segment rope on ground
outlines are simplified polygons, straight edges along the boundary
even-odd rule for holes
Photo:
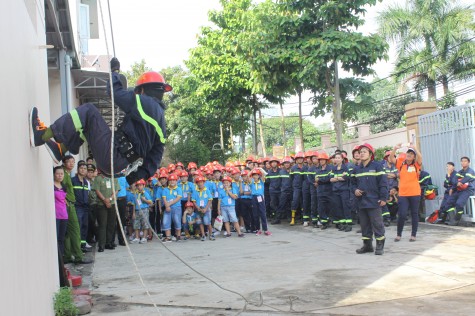
[[[116,215],[119,222],[120,230],[125,242],[127,250],[141,284],[145,291],[150,301],[153,305],[158,315],[162,315],[157,305],[154,301],[147,286],[146,285],[130,248],[127,238],[126,238],[118,207],[115,184],[114,181],[114,150],[115,142],[114,144],[115,130],[115,111],[114,107],[115,105],[113,85],[112,72],[109,67],[109,80],[111,95],[112,123],[111,132],[111,149],[110,147],[111,155],[111,169],[110,171],[111,175],[112,185],[114,204]],[[98,3],[100,10],[103,29],[106,47],[107,55],[110,56],[106,30],[103,13],[101,0],[99,0]],[[110,16],[110,10],[109,12],[109,18]],[[111,26],[111,32],[112,30],[112,24]],[[115,48],[114,51],[115,54]]]

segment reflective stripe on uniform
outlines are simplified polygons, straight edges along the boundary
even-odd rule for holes
[[[70,112],[71,118],[72,116],[73,123],[77,132],[79,132],[80,136],[80,138],[84,141],[86,141],[86,139],[83,133],[83,127],[78,114],[77,110],[73,110]]]
[[[77,186],[73,186],[73,189],[80,189],[84,190],[89,191],[89,188],[87,187]]]
[[[426,180],[431,178],[431,176],[429,175],[425,177],[420,180],[419,179],[419,183],[421,183]]]
[[[356,177],[369,176],[376,176],[383,175],[386,173],[382,171],[383,172],[366,172],[353,175]]]
[[[137,108],[141,117],[150,124],[154,127],[162,143],[165,144],[165,140],[162,129],[154,119],[146,114],[143,110],[140,99],[140,97],[137,93],[136,98]]]

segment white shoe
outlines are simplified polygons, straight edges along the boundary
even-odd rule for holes
[[[308,225],[309,225],[307,221],[304,221],[303,225],[304,227],[308,227]]]
[[[142,244],[147,243],[147,239],[146,238],[142,238],[139,243]]]
[[[227,236],[228,235],[227,231],[224,231],[224,232],[223,236]]]
[[[130,242],[133,243],[140,243],[140,239],[139,238],[135,238]]]
[[[172,241],[176,241],[176,237],[174,236],[172,236],[171,239]]]
[[[245,231],[245,227],[240,227],[241,232],[242,231]]]
[[[88,249],[93,247],[86,242],[85,248],[89,248]]]
[[[129,236],[129,240],[131,243],[134,239],[135,238],[134,235],[130,235],[132,236]]]

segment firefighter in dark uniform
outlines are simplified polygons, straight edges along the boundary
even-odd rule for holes
[[[128,183],[134,183],[140,179],[147,179],[154,174],[160,164],[164,150],[165,138],[165,124],[163,94],[172,90],[171,86],[165,83],[163,76],[158,73],[152,71],[144,73],[139,77],[134,91],[128,91],[124,87],[119,74],[120,62],[114,57],[111,61],[113,91],[115,102],[125,113],[123,123],[117,128],[114,150],[113,148],[114,173],[124,172],[127,176]],[[87,141],[100,171],[107,175],[111,175],[111,130],[94,104],[84,104],[60,117],[48,128],[39,120],[36,108],[33,109],[30,115],[32,145],[39,146],[44,144],[55,161],[59,160],[67,150],[73,154],[78,154],[80,146]]]
[[[313,182],[308,182],[308,171],[313,165],[312,159],[313,151],[306,151],[305,154],[306,165],[304,165],[302,188],[302,197],[303,219],[303,226],[306,227],[308,226],[310,220],[311,210],[311,190],[314,186],[313,187]]]
[[[321,229],[323,230],[329,228],[329,217],[331,209],[332,183],[331,185],[330,179],[332,178],[332,174],[333,170],[332,166],[328,164],[330,160],[328,154],[324,153],[319,153],[319,167],[316,172],[315,179],[315,183],[317,187],[318,205],[318,212],[320,221],[322,225]]]
[[[296,164],[291,167],[290,175],[292,186],[293,192],[291,206],[291,214],[292,218],[290,224],[291,225],[295,225],[295,220],[296,214],[302,207],[302,186],[304,178],[305,173],[305,169],[303,163],[305,158],[304,153],[300,152],[295,155],[294,159]]]
[[[290,177],[290,172],[292,159],[289,157],[285,157],[282,161],[282,167],[279,173],[280,181],[281,179],[280,186],[280,190],[279,205],[277,211],[276,218],[270,224],[280,224],[282,219],[287,219],[287,213],[290,207],[290,203],[292,196],[292,183]]]
[[[309,182],[311,199],[310,201],[311,217],[312,224],[314,228],[317,228],[319,219],[318,212],[318,203],[317,188],[315,184],[315,178],[317,170],[319,166],[319,160],[318,162],[319,154],[317,151],[312,151],[310,158],[312,162],[307,171],[307,181]]]
[[[351,210],[349,202],[350,202],[350,192],[349,181],[350,177],[348,171],[347,165],[343,161],[343,155],[340,153],[336,153],[334,159],[335,165],[333,168],[333,172],[332,177],[330,180],[332,184],[332,189],[333,207],[336,214],[336,219],[339,225],[339,230],[342,231],[348,232],[352,230],[352,225]]]
[[[452,188],[452,194],[449,203],[449,209],[447,210],[449,222],[448,224],[451,226],[457,226],[461,219],[463,212],[465,206],[469,198],[474,194],[475,188],[475,174],[474,170],[470,168],[470,159],[467,157],[462,157],[461,160],[462,169],[456,173],[457,180],[456,184]]]
[[[359,147],[360,159],[361,163],[354,170],[354,176],[352,184],[358,204],[361,229],[362,231],[363,247],[355,251],[360,254],[374,251],[372,243],[373,231],[376,241],[376,248],[375,255],[382,255],[384,252],[385,230],[383,223],[381,207],[385,205],[388,198],[387,177],[380,162],[374,162],[374,148],[369,144],[365,143]]]
[[[279,166],[279,161],[276,157],[272,157],[269,162],[271,167],[267,170],[266,182],[270,183],[269,184],[270,206],[271,211],[271,215],[275,218],[279,205],[279,201],[281,189],[281,178],[279,174],[280,171]]]
[[[392,152],[389,150],[385,152],[383,163],[383,170],[384,170],[387,177],[388,185],[388,189],[389,191],[393,188],[398,186],[398,171],[395,165],[390,162],[388,158]],[[382,212],[384,225],[387,227],[390,225],[391,220],[390,211],[388,207],[388,205],[386,205],[382,207]]]
[[[445,190],[443,199],[439,209],[439,215],[440,223],[445,223],[447,216],[447,210],[449,209],[449,205],[448,203],[452,194],[453,194],[453,188],[456,184],[457,183],[457,179],[455,170],[455,166],[453,162],[447,162],[447,172],[445,177],[444,186]]]

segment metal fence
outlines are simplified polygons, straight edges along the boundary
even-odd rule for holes
[[[420,146],[423,157],[423,168],[431,174],[433,183],[439,187],[439,195],[438,199],[431,201],[426,201],[426,212],[429,214],[435,210],[438,209],[444,192],[443,184],[446,172],[446,163],[450,161],[454,162],[457,170],[461,169],[460,160],[461,156],[468,156],[475,162],[475,104],[469,104],[427,114],[419,117],[419,134]],[[464,220],[475,221],[475,201],[472,197],[467,204],[464,216]]]

